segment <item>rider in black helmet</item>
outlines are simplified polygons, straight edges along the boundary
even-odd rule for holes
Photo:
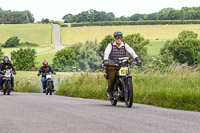
[[[3,59],[3,63],[0,63],[0,90],[2,90],[3,86],[2,82],[3,76],[5,73],[6,69],[10,69],[13,73],[15,76],[16,74],[15,69],[11,63],[11,59],[7,56],[4,56]],[[11,90],[15,91],[14,90],[14,79],[12,75],[11,76]]]

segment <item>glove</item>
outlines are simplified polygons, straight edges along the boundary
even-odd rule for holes
[[[13,71],[13,74],[16,75],[16,73],[17,72]]]
[[[39,72],[37,75],[40,76]]]
[[[142,64],[142,62],[140,58],[138,57],[135,58],[135,59],[138,65],[141,66]]]
[[[104,60],[103,64],[104,62],[104,66],[109,66],[110,65],[110,61],[108,60]]]
[[[53,74],[56,75],[55,71]]]

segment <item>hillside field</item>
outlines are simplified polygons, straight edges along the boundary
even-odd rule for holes
[[[156,41],[163,41],[170,40],[176,38],[181,31],[185,30],[189,30],[193,31],[199,35],[200,35],[200,25],[198,24],[192,24],[190,25],[144,25],[124,26],[101,26],[81,27],[75,27],[61,28],[61,43],[66,46],[72,44],[79,42],[85,43],[84,42],[87,40],[95,41],[96,39],[98,43],[99,42],[107,35],[112,35],[115,31],[119,31],[123,32],[124,36],[135,33],[140,33],[145,39],[149,39],[151,42]]]

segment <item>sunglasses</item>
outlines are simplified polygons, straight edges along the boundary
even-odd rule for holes
[[[123,39],[121,38],[123,37],[119,36],[114,39],[118,39],[116,40],[121,39]]]

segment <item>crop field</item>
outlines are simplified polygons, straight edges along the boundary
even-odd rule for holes
[[[61,43],[64,45],[68,45],[73,44],[78,42],[82,42],[83,43],[87,40],[95,41],[96,39],[99,43],[106,35],[111,35],[116,31],[121,31],[123,32],[125,36],[131,34],[136,33],[140,33],[145,39],[149,39],[151,41],[163,41],[170,40],[176,38],[181,31],[185,30],[189,30],[193,31],[199,35],[200,37],[200,25],[198,24],[194,24],[192,25],[147,25],[127,26],[103,26],[79,27],[75,27],[61,28]]]
[[[52,25],[50,24],[12,24],[14,25],[6,24],[7,25],[1,24],[0,27],[0,43],[5,43],[6,40],[11,37],[16,36],[20,39],[20,42],[29,42],[36,43],[40,45],[40,47],[44,47],[51,46],[52,34]]]

